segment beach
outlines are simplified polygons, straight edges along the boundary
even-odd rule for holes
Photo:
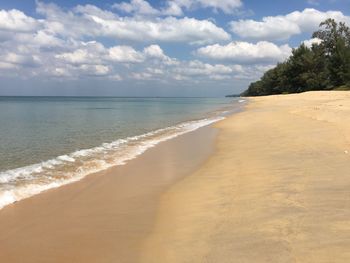
[[[300,94],[251,98],[246,110],[216,125],[220,130],[217,141],[215,154],[196,172],[179,183],[162,197],[156,227],[145,244],[143,262],[350,262],[350,197],[349,193],[350,149],[350,94],[346,92],[309,92]]]
[[[50,190],[10,205],[0,211],[0,262],[243,262],[350,262],[350,256],[350,104],[350,93],[325,91],[297,94],[250,98],[243,111],[235,113],[210,127],[205,127],[160,144],[123,166],[113,167],[105,171],[90,175],[81,181]]]

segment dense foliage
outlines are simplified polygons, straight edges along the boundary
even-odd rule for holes
[[[256,96],[276,94],[296,93],[301,92],[315,90],[350,89],[350,29],[343,23],[338,23],[332,19],[328,19],[320,24],[320,29],[313,33],[313,38],[317,38],[321,40],[319,44],[314,43],[310,49],[304,44],[293,50],[291,55],[285,62],[277,64],[275,68],[269,70],[264,74],[260,80],[250,84],[249,88],[240,95],[247,96]]]

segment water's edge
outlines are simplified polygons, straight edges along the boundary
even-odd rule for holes
[[[160,129],[140,135],[117,140],[109,143],[104,143],[100,146],[89,149],[83,149],[45,161],[31,165],[5,171],[0,173],[0,209],[10,204],[40,193],[47,190],[55,188],[81,180],[87,175],[105,170],[114,166],[123,165],[160,143],[209,125],[224,119],[229,115],[237,111],[237,107],[233,110],[226,110],[218,112],[213,116],[204,119],[187,121],[176,125]]]

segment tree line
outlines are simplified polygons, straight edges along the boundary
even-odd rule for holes
[[[350,90],[350,29],[342,22],[338,23],[333,19],[328,19],[320,24],[319,30],[313,33],[312,37],[320,39],[319,43],[315,43],[309,48],[304,43],[292,51],[292,55],[283,63],[279,63],[273,68],[264,73],[260,80],[250,84],[248,89],[241,94],[243,96],[257,96],[277,94],[285,94],[316,90]]]

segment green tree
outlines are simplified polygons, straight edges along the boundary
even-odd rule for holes
[[[324,52],[328,70],[330,83],[334,87],[335,87],[347,84],[350,80],[349,78],[350,70],[350,29],[342,22],[338,23],[333,19],[328,19],[320,24],[321,29],[313,33],[313,37],[321,39],[322,41],[320,45]]]
[[[338,23],[332,19],[328,19],[320,24],[320,29],[313,33],[313,37],[320,39],[320,44],[313,44],[311,48],[303,44],[292,51],[292,55],[284,63],[279,63],[273,68],[264,73],[260,80],[250,84],[248,88],[242,95],[251,96],[255,96],[286,93],[293,93],[314,90],[320,90],[331,89],[340,87],[343,89],[350,89],[350,29],[342,22]]]

